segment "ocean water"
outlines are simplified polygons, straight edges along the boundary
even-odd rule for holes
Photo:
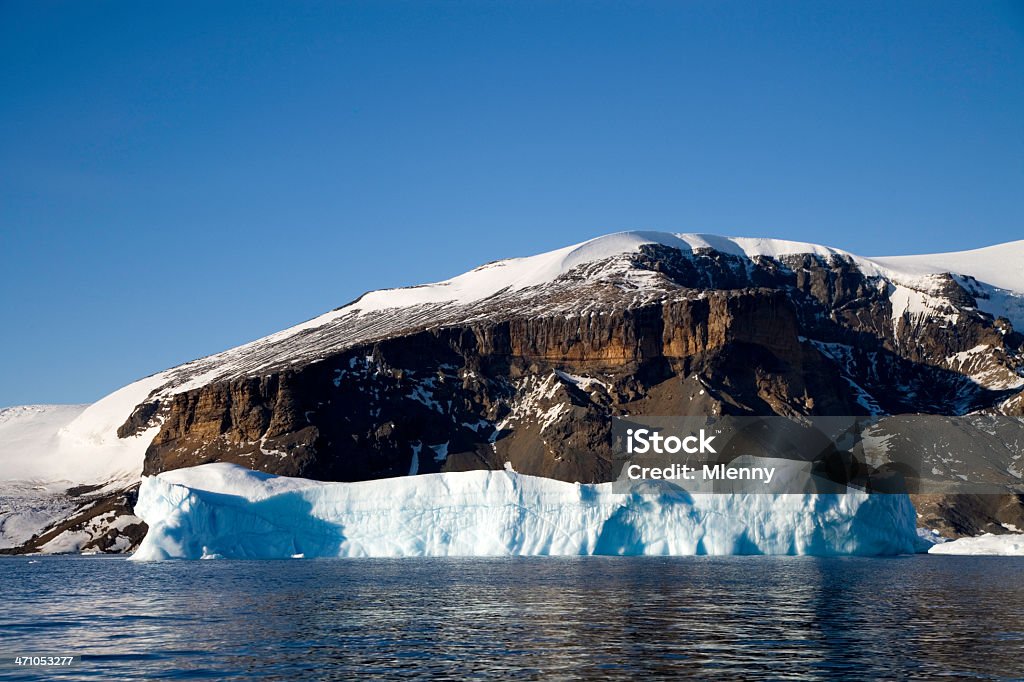
[[[921,556],[890,558],[736,557],[625,558],[383,559],[134,563],[111,557],[16,557],[0,559],[3,605],[0,612],[0,679],[368,679],[377,678],[542,679],[731,678],[860,679],[936,676],[1024,679],[1024,560],[995,557]],[[71,667],[51,668],[17,666],[14,656],[77,656]]]

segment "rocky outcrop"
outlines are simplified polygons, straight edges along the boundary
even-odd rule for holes
[[[0,549],[0,554],[63,553],[118,553],[130,551],[137,547],[146,534],[147,528],[143,521],[133,514],[139,485],[135,484],[127,488],[111,491],[95,486],[80,486],[66,491],[63,495],[71,510],[68,514],[50,523],[22,544],[14,547]]]

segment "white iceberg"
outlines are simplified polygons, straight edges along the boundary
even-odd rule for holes
[[[679,490],[655,494],[613,493],[611,484],[575,484],[503,471],[478,471],[425,475],[355,483],[331,483],[257,473],[236,465],[217,463],[163,473],[143,480],[136,511],[150,527],[133,560],[232,558],[459,556],[554,555],[720,555],[741,554],[888,555],[914,552],[922,548],[915,531],[915,510],[907,496],[852,493],[842,495],[694,494]]]

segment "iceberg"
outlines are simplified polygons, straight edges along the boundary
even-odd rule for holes
[[[735,554],[828,555],[893,555],[920,551],[913,505],[905,495],[869,495],[858,492],[839,495],[755,494],[692,494],[682,489],[624,493],[613,492],[611,484],[576,484],[504,471],[479,471],[433,474],[354,483],[335,483],[269,475],[227,463],[213,463],[143,478],[135,511],[150,527],[133,560],[236,558],[583,555],[731,555]]]

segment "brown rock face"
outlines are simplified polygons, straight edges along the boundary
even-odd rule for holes
[[[0,549],[0,555],[12,555],[54,551],[47,543],[61,543],[61,538],[67,534],[78,535],[77,552],[119,553],[134,550],[143,539],[147,530],[145,523],[134,515],[133,509],[137,498],[138,483],[126,489],[112,492],[96,491],[97,486],[82,486],[66,491],[65,496],[72,506],[72,510],[68,515],[53,522],[20,546]],[[61,547],[58,551],[64,552],[69,551],[66,547]]]
[[[468,311],[437,307],[373,337],[331,349],[308,361],[267,366],[144,403],[121,429],[126,436],[156,418],[164,421],[146,456],[145,474],[214,461],[228,461],[273,473],[349,481],[422,473],[511,466],[521,472],[580,482],[606,481],[611,474],[610,418],[615,415],[779,414],[786,415],[846,415],[913,412],[955,414],[981,409],[1010,411],[1024,409],[1014,390],[978,384],[977,375],[1013,378],[1021,365],[1021,335],[976,310],[974,297],[949,276],[937,276],[927,294],[936,302],[933,315],[893,314],[893,283],[865,275],[847,258],[808,256],[747,259],[709,251],[695,256],[653,245],[629,257],[628,268],[595,280],[593,263],[540,291],[497,295]],[[306,331],[308,341],[342,334],[336,328]],[[637,272],[647,278],[643,289],[629,283]],[[981,345],[990,349],[978,358],[967,353]]]

